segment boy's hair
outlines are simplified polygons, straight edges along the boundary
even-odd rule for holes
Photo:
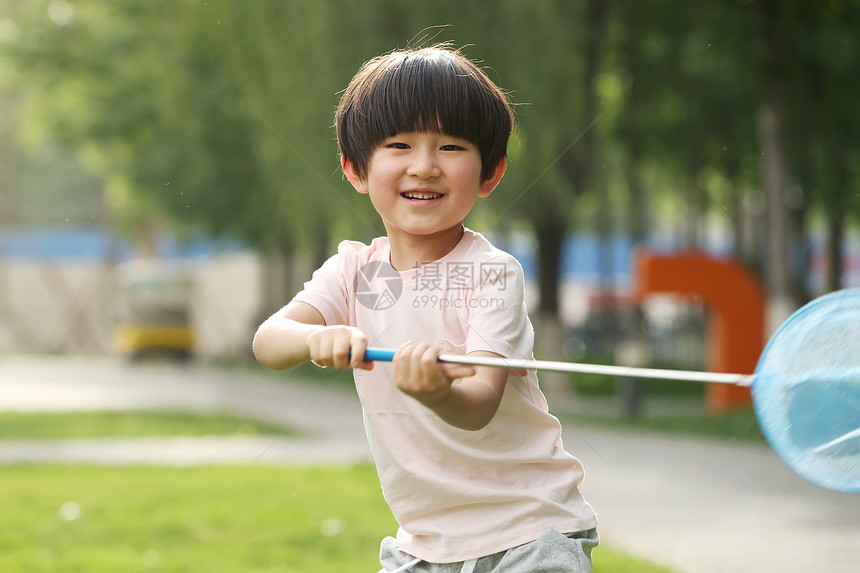
[[[336,129],[341,156],[352,163],[359,176],[366,177],[371,155],[377,146],[389,137],[406,132],[433,132],[446,134],[469,141],[478,147],[482,161],[481,180],[487,180],[507,153],[507,144],[513,128],[514,115],[505,93],[488,78],[474,63],[457,51],[443,45],[419,49],[396,50],[366,62],[352,80],[342,96],[336,112]]]

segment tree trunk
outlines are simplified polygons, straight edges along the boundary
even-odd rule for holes
[[[294,281],[292,270],[292,252],[284,248],[281,252],[264,254],[260,255],[259,307],[253,320],[252,331],[256,330],[259,325],[276,311],[285,305],[295,293],[287,294]]]
[[[564,327],[560,319],[561,257],[567,230],[566,212],[561,211],[554,205],[546,205],[546,209],[535,223],[538,246],[540,304],[537,319],[536,351],[546,360],[563,360]],[[600,68],[601,49],[607,17],[607,0],[589,0],[585,13],[588,33],[584,46],[585,65],[583,81],[583,96],[582,117],[586,125],[592,124],[597,116],[596,92],[591,88]],[[576,155],[567,155],[559,165],[570,186],[571,192],[578,195],[594,190],[589,187],[595,180],[595,159],[594,130],[589,128],[580,139]],[[569,395],[569,376],[555,372],[541,372],[541,384],[548,395],[554,395],[560,402]]]
[[[767,228],[765,265],[765,279],[769,296],[768,321],[768,332],[774,332],[776,327],[784,321],[796,306],[791,297],[791,283],[788,262],[788,237],[789,215],[785,200],[786,181],[787,181],[782,109],[777,100],[769,98],[760,111],[758,121],[759,136],[764,152],[762,168],[767,207],[766,224]]]
[[[731,185],[729,200],[729,207],[730,211],[729,215],[734,248],[734,257],[745,261],[747,252],[746,246],[748,242],[745,236],[743,220],[746,215],[743,209],[743,197],[737,184],[738,178],[736,172],[732,171],[729,178]]]
[[[844,216],[840,213],[838,214],[833,214],[829,217],[827,235],[827,258],[825,288],[826,292],[831,292],[841,288],[842,276],[843,243],[844,229]]]
[[[559,315],[560,305],[559,287],[561,258],[566,227],[563,221],[554,214],[548,214],[535,224],[535,233],[537,241],[538,253],[539,305],[538,312],[542,315]]]
[[[772,333],[791,313],[797,306],[791,295],[792,287],[789,265],[789,246],[790,216],[786,202],[788,183],[784,81],[786,63],[785,56],[778,29],[780,3],[775,0],[760,2],[758,6],[761,23],[761,38],[764,54],[765,92],[757,120],[758,140],[763,151],[762,174],[767,206],[767,245],[764,263],[766,284],[769,296],[767,318],[767,333]]]
[[[539,304],[535,324],[536,333],[535,348],[537,357],[547,360],[562,360],[563,328],[560,318],[560,294],[562,253],[566,231],[565,223],[557,212],[549,211],[534,224],[537,243]],[[552,372],[542,372],[540,376],[541,386],[551,401],[563,399],[568,392],[568,377],[562,373]]]
[[[648,228],[648,214],[646,197],[636,175],[633,162],[628,160],[626,168],[628,199],[627,225],[632,243],[637,246],[643,244],[647,238]],[[628,342],[620,350],[617,362],[621,365],[635,367],[647,366],[647,344],[642,326],[644,322],[644,312],[642,306],[636,304],[622,318],[624,331],[628,336]],[[618,380],[616,389],[626,418],[635,419],[641,417],[644,401],[644,380],[632,377],[625,377]],[[619,356],[627,351],[627,356]]]

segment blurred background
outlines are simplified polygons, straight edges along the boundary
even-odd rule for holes
[[[385,231],[366,197],[355,193],[340,172],[332,118],[340,93],[363,62],[391,49],[451,42],[510,94],[518,116],[506,176],[489,201],[480,201],[466,223],[517,257],[526,271],[526,298],[538,337],[537,358],[680,368],[751,368],[767,336],[794,308],[827,291],[860,285],[860,3],[855,0],[473,0],[0,0],[0,464],[0,569],[4,571],[290,571],[316,573],[376,570],[378,539],[395,531],[367,453],[352,377],[310,367],[283,374],[256,368],[249,349],[256,325],[287,302],[342,239],[369,240]],[[589,468],[585,494],[601,514],[600,572],[669,572],[626,559],[611,548],[672,565],[675,571],[855,571],[857,557],[857,500],[808,486],[765,448],[747,395],[716,403],[702,385],[581,376],[560,381],[543,372],[540,380],[565,428],[565,443]],[[671,278],[708,284],[710,296],[642,292],[641,253],[685,262]],[[733,363],[713,361],[715,336],[747,354]],[[708,282],[700,262],[732,265],[736,272]]]
[[[262,319],[285,303],[342,238],[368,240],[384,231],[365,197],[354,193],[339,171],[332,116],[341,90],[364,61],[392,49],[448,41],[481,65],[515,102],[519,123],[510,147],[509,171],[491,201],[482,201],[467,223],[519,258],[527,274],[529,307],[543,337],[541,354],[580,360],[613,360],[620,340],[646,337],[653,361],[695,368],[702,363],[701,337],[707,317],[695,300],[653,297],[640,309],[632,302],[634,253],[644,248],[663,253],[697,252],[743,263],[762,283],[776,323],[813,296],[860,283],[858,221],[860,202],[860,110],[857,105],[860,5],[848,0],[577,1],[500,0],[495,2],[364,0],[314,2],[213,0],[1,0],[0,19],[0,352],[135,353],[164,340],[181,358],[248,359],[251,334]]]

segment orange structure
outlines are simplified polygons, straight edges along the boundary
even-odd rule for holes
[[[748,269],[734,261],[715,259],[699,253],[664,256],[640,251],[636,258],[636,296],[639,300],[648,294],[661,293],[672,293],[694,297],[702,301],[710,313],[707,337],[708,351],[708,369],[712,371],[749,374],[753,372],[765,344],[765,304],[763,290],[759,281]],[[709,384],[706,397],[708,413],[721,414],[735,408],[748,406],[752,402],[750,389],[731,385]]]

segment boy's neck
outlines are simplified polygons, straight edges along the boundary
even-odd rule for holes
[[[397,233],[388,233],[390,249],[390,263],[394,269],[402,272],[440,259],[452,251],[459,243],[465,232],[463,224],[433,235],[420,236]]]

